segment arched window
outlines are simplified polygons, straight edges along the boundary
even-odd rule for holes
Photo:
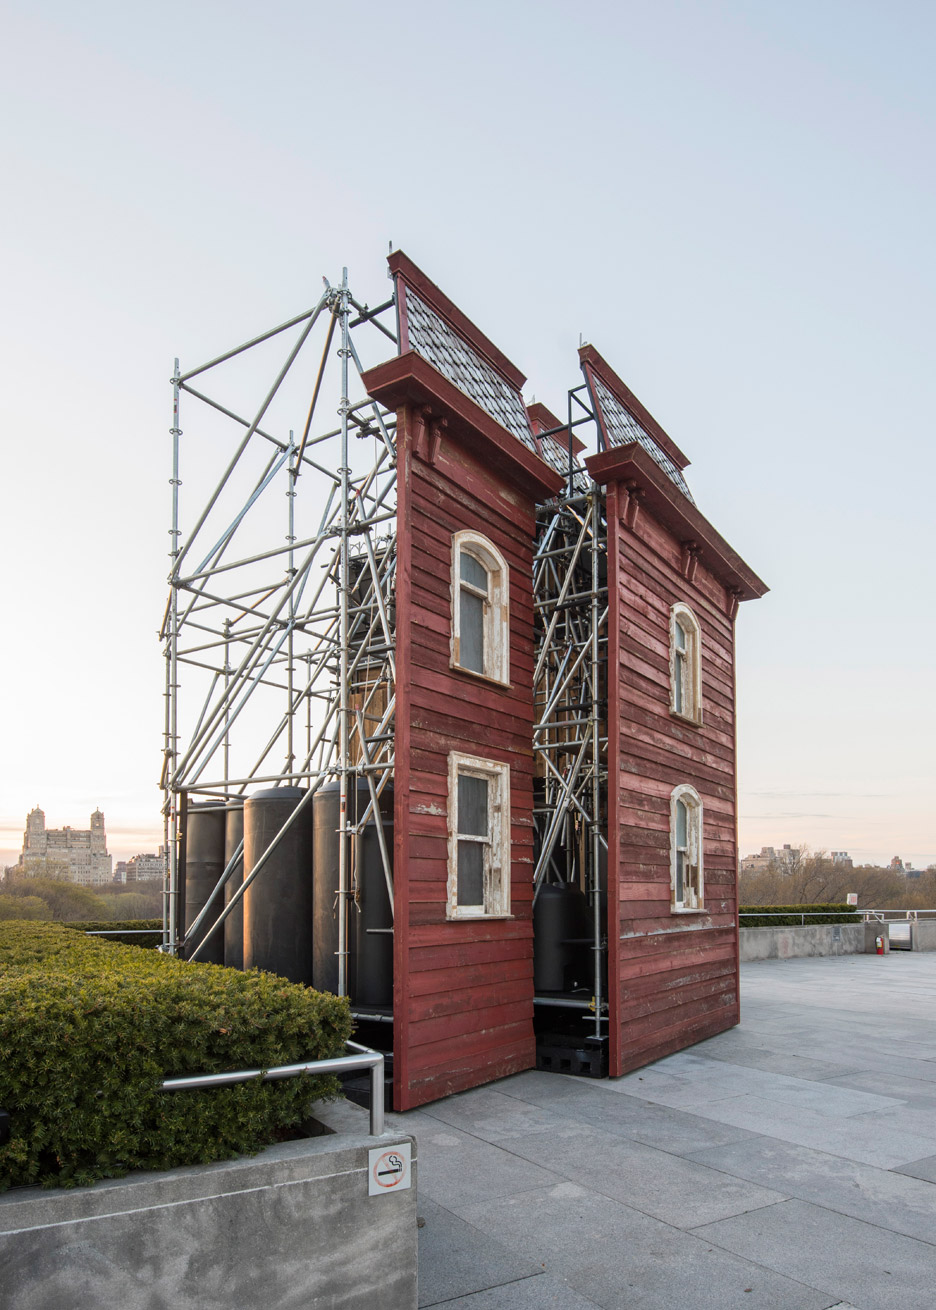
[[[673,911],[700,911],[704,905],[703,845],[703,810],[701,798],[691,785],[681,784],[674,789],[671,795],[671,818],[670,839],[671,861],[671,903]]]
[[[453,667],[505,684],[509,683],[509,576],[506,562],[493,543],[479,533],[463,529],[453,535],[452,560],[452,639],[451,662]]]
[[[698,724],[702,722],[701,664],[701,630],[697,619],[689,607],[681,602],[672,607],[670,615],[670,651],[671,713]]]

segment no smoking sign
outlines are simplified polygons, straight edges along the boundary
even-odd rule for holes
[[[388,1192],[405,1190],[411,1188],[411,1143],[407,1142],[387,1148],[380,1147],[369,1150],[368,1194],[372,1196],[384,1194]]]

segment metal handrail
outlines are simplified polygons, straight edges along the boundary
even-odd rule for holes
[[[359,1053],[350,1055],[275,1067],[270,1069],[256,1069],[166,1078],[161,1085],[163,1090],[172,1091],[224,1086],[252,1080],[271,1081],[294,1077],[304,1073],[337,1073],[369,1069],[371,1077],[370,1136],[381,1136],[384,1132],[384,1055],[350,1041],[345,1045]]]
[[[791,919],[800,918],[801,926],[805,926],[805,919],[834,919],[840,922],[854,922],[859,920],[863,922],[896,922],[917,921],[921,915],[936,915],[936,909],[902,910],[877,910],[854,907],[846,910],[824,912],[805,910],[800,912],[790,911],[773,911],[759,909],[739,912],[739,921],[748,918],[778,918]],[[853,919],[845,919],[845,915],[855,915]]]
[[[142,929],[124,929],[118,928],[107,930],[84,930],[86,935],[98,935],[102,936],[115,935],[154,935],[162,937],[162,930],[160,926]]]

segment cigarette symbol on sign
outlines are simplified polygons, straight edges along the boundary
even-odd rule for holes
[[[376,1185],[382,1189],[390,1189],[399,1185],[403,1180],[407,1171],[407,1163],[403,1155],[397,1151],[387,1151],[382,1153],[374,1163],[372,1169],[372,1176]]]

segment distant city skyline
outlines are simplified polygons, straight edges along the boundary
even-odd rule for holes
[[[165,607],[169,518],[170,374],[175,355],[190,367],[309,307],[345,264],[359,299],[381,303],[388,241],[405,249],[528,375],[527,398],[562,407],[580,333],[600,349],[692,462],[686,474],[698,506],[772,590],[738,616],[740,851],[803,844],[885,866],[895,854],[922,869],[936,860],[933,750],[936,704],[918,688],[936,645],[931,502],[936,475],[934,341],[936,178],[925,166],[936,130],[936,9],[902,0],[883,6],[768,0],[758,6],[595,4],[586,9],[482,0],[469,7],[361,0],[355,12],[282,0],[275,24],[236,6],[90,6],[11,0],[4,17],[6,133],[0,231],[9,249],[0,330],[8,386],[3,391],[5,559],[0,861],[16,862],[24,817],[38,799],[57,825],[81,825],[99,804],[115,861],[159,847],[164,671],[156,634]],[[310,65],[341,51],[355,92],[329,115]],[[180,492],[185,525],[196,508],[187,474]],[[225,450],[185,450],[216,468]]]

